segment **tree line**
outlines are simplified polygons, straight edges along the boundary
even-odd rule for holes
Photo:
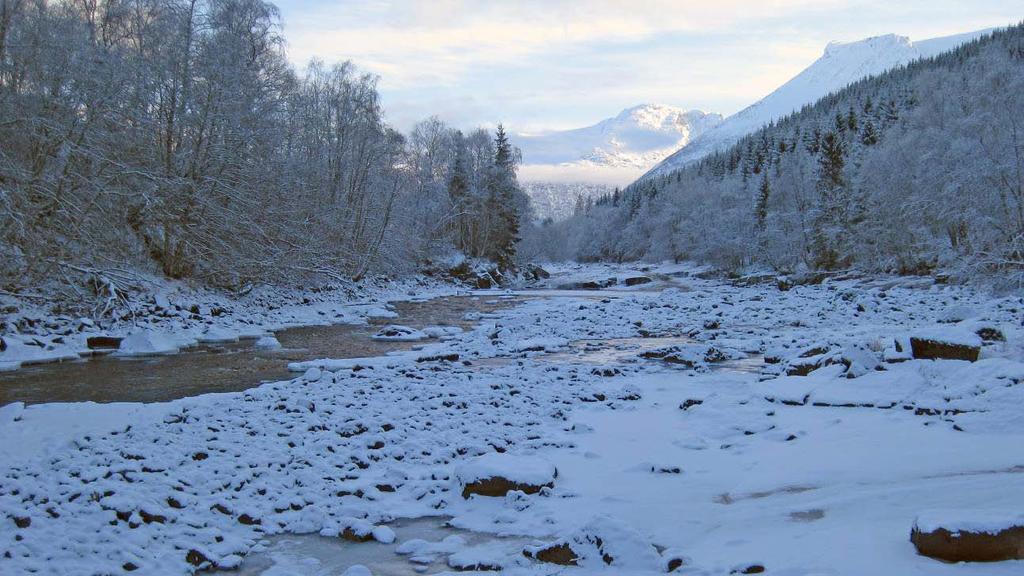
[[[298,284],[311,281],[348,281],[376,272],[408,272],[426,257],[454,247],[508,266],[514,265],[519,225],[529,210],[516,180],[517,155],[500,126],[495,136],[482,129],[465,136],[432,117],[404,135],[387,125],[382,113],[376,77],[359,71],[351,62],[331,65],[315,60],[299,72],[287,60],[278,9],[259,0],[0,0],[0,269],[5,292],[17,292],[31,286],[58,284],[67,295],[112,294],[148,275],[193,279],[208,285],[238,290],[256,283]]]

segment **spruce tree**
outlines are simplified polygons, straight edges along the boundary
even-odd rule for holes
[[[878,134],[873,122],[869,119],[865,122],[861,137],[861,141],[864,146],[872,146],[878,142]]]
[[[760,232],[764,229],[767,216],[768,204],[770,197],[770,185],[767,172],[765,172],[758,190],[758,197],[755,212],[757,228]]]
[[[486,256],[495,262],[501,270],[511,270],[515,268],[516,244],[520,241],[519,233],[520,227],[517,195],[521,194],[516,180],[514,151],[503,126],[499,124],[496,131],[494,160],[490,170],[487,185],[488,191],[487,210],[490,221],[490,240]]]

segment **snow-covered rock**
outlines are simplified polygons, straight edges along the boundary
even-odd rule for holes
[[[1024,559],[1024,512],[1003,509],[984,511],[931,511],[918,516],[911,531],[911,540],[920,554],[949,562],[987,562]]]
[[[429,338],[428,334],[416,329],[405,326],[397,325],[388,325],[376,333],[372,338],[375,340],[385,341],[414,342],[424,340]]]
[[[427,326],[421,331],[431,338],[443,338],[459,334],[463,332],[463,330],[456,326]]]
[[[647,570],[665,570],[666,564],[652,543],[632,528],[617,520],[607,516],[598,516],[568,536],[549,544],[529,546],[525,549],[526,554],[542,562],[583,567],[591,569],[599,569],[611,566],[622,569]]]
[[[983,342],[980,336],[968,329],[957,326],[936,326],[915,331],[910,339],[913,357],[917,359],[945,359],[974,361],[978,359]]]
[[[276,350],[282,348],[281,344],[273,334],[259,337],[254,344],[255,348],[266,350]]]
[[[140,356],[173,354],[178,352],[179,348],[175,340],[168,335],[153,331],[140,330],[131,333],[122,340],[116,354],[120,356]]]
[[[473,459],[459,466],[456,471],[456,477],[462,487],[462,497],[467,498],[474,494],[485,496],[504,496],[510,491],[519,491],[529,494],[537,493],[545,487],[553,487],[557,472],[556,467],[546,460],[535,457],[504,454],[492,452]]]

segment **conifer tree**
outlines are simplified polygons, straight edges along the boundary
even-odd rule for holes
[[[768,204],[770,197],[770,185],[767,172],[765,172],[758,190],[758,197],[755,212],[757,228],[759,231],[764,230],[765,224],[767,218]]]
[[[515,267],[516,246],[519,241],[520,218],[516,195],[521,194],[516,178],[515,153],[503,126],[499,123],[495,137],[495,153],[487,184],[488,191],[487,210],[490,223],[490,240],[486,256],[492,260],[503,270],[511,270]]]

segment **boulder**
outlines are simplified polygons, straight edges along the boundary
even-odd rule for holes
[[[92,336],[87,338],[87,347],[92,350],[100,349],[115,350],[119,348],[123,338],[119,337],[105,336]]]
[[[626,278],[623,282],[624,285],[629,287],[634,286],[641,285],[649,283],[653,281],[650,277],[641,276]]]
[[[574,282],[559,285],[557,289],[566,290],[599,290],[616,285],[618,281],[616,278],[609,278],[603,281],[590,280]]]
[[[557,474],[556,468],[547,461],[535,457],[519,456],[494,452],[473,459],[458,467],[455,475],[462,487],[462,496],[467,499],[474,494],[491,497],[505,496],[509,491],[518,491],[528,494],[538,493],[545,487],[552,488]]]
[[[538,265],[532,264],[528,264],[523,271],[523,277],[528,281],[536,281],[550,278],[550,273]]]
[[[977,361],[982,344],[981,338],[973,332],[954,329],[935,329],[931,330],[924,330],[911,336],[910,340],[913,357],[917,359],[937,359]]]
[[[662,557],[655,546],[637,531],[608,516],[598,516],[567,536],[551,543],[527,546],[523,552],[525,556],[543,562],[601,570],[611,566],[621,570],[642,571],[664,571],[670,565],[674,570],[683,564],[681,556],[675,554],[667,558]]]
[[[966,519],[959,514],[933,513],[919,516],[913,526],[910,537],[919,554],[948,562],[991,562],[1011,560],[1024,560],[1024,515],[1018,515],[997,512],[990,514],[969,514]]]
[[[564,543],[554,544],[534,550],[526,550],[524,554],[537,560],[543,562],[562,565],[573,566],[577,566],[577,556],[569,544]]]

